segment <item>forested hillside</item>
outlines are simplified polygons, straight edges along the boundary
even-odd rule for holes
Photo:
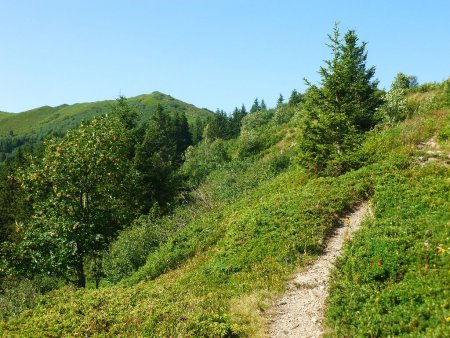
[[[0,162],[11,156],[16,148],[25,147],[31,143],[35,145],[44,139],[53,136],[62,136],[68,130],[78,127],[82,121],[88,121],[96,116],[100,116],[109,112],[113,109],[115,100],[106,100],[97,102],[85,103],[81,103],[70,105],[65,104],[57,107],[46,106],[19,113],[6,113],[0,112]],[[185,114],[190,124],[194,125],[197,119],[204,120],[212,113],[205,109],[200,109],[194,106],[175,99],[170,96],[157,92],[153,93],[134,97],[128,99],[128,104],[137,111],[141,122],[147,121],[154,112],[159,104],[172,113]]]
[[[373,211],[353,241],[347,243],[333,273],[326,315],[326,335],[331,337],[354,336],[446,336],[450,319],[449,231],[450,213],[450,82],[419,84],[414,76],[398,73],[388,91],[379,89],[374,67],[367,64],[367,48],[352,29],[342,35],[337,26],[328,43],[331,55],[319,72],[321,81],[316,84],[308,83],[304,93],[294,91],[286,103],[281,95],[276,107],[269,108],[257,99],[248,112],[244,106],[229,114],[219,111],[191,124],[187,115],[159,104],[147,122],[140,123],[135,99],[120,98],[106,111],[62,136],[48,139],[36,151],[23,151],[5,165],[0,177],[1,282],[0,289],[0,335],[9,336],[265,337],[268,307],[285,289],[287,279],[322,254],[326,242],[341,217],[365,200]]]

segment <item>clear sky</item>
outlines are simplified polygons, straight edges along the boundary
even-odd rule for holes
[[[325,44],[335,21],[341,22],[341,31],[355,28],[360,39],[368,42],[369,65],[376,65],[380,86],[387,88],[398,71],[417,76],[420,83],[443,80],[450,76],[450,1],[338,0],[334,1],[316,0],[303,1],[263,0],[163,0],[156,1],[42,0],[0,0],[0,110],[18,112],[44,105],[56,105],[116,98],[120,94],[129,97],[154,91],[160,91],[187,102],[213,110],[220,108],[228,112],[244,103],[248,109],[255,97],[264,98],[268,106],[273,106],[280,92],[287,98],[293,89],[304,91],[303,76],[313,81],[318,81],[317,70],[331,54]]]

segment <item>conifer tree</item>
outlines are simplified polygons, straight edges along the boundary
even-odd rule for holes
[[[202,140],[204,128],[205,128],[205,123],[199,118],[201,117],[197,117],[192,127],[192,141],[194,145],[199,143]]]
[[[163,206],[170,201],[173,194],[173,178],[174,169],[177,158],[177,143],[174,136],[175,129],[172,118],[166,113],[161,105],[158,105],[156,112],[152,117],[145,132],[144,138],[141,144],[137,146],[134,161],[135,167],[139,173],[139,178],[141,190],[141,201],[143,212],[148,212],[151,208],[155,201]]]
[[[283,95],[280,93],[280,95],[277,101],[277,105],[278,107],[282,105],[284,101]]]
[[[184,112],[180,114],[180,113],[176,112],[174,120],[174,137],[176,141],[176,164],[180,165],[182,160],[182,156],[187,148],[193,144],[192,138],[192,134],[191,134],[186,116]]]
[[[300,93],[299,94],[295,88],[292,92],[290,97],[288,103],[290,106],[296,106],[302,102],[302,95]]]
[[[258,111],[261,110],[261,106],[259,104],[258,98],[255,98],[254,102],[250,110],[250,113],[253,113]]]
[[[223,139],[227,139],[232,136],[231,125],[230,120],[224,111],[217,109],[216,113],[211,117],[208,120],[207,126],[204,131],[204,137],[209,141],[213,141],[219,138]]]
[[[236,137],[240,134],[242,118],[243,119],[247,114],[244,104],[241,109],[235,108],[231,117],[231,121],[232,137]]]
[[[265,103],[264,98],[261,102],[260,110],[262,111],[266,111],[267,109],[267,107]]]
[[[365,50],[366,42],[359,44],[355,31],[349,30],[342,41],[337,24],[333,36],[329,36],[330,42],[329,46],[332,52],[332,58],[326,62],[325,67],[321,67],[319,73],[321,77],[320,88],[306,81],[309,86],[304,104],[305,118],[301,142],[302,156],[302,162],[314,172],[327,172],[331,174],[339,174],[348,169],[352,166],[349,156],[360,144],[364,132],[372,128],[377,122],[375,112],[381,101],[376,92],[378,81],[372,79],[375,73],[375,67],[366,67],[367,54]]]

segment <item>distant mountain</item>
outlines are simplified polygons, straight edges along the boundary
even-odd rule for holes
[[[0,137],[8,136],[11,134],[18,136],[41,136],[56,132],[60,133],[78,126],[82,120],[89,120],[93,117],[110,112],[114,104],[114,100],[101,101],[85,103],[78,103],[70,105],[65,104],[55,107],[45,106],[19,113],[12,113],[0,112]],[[183,102],[163,93],[157,92],[137,96],[128,99],[129,104],[134,107],[143,114],[143,120],[148,119],[155,110],[158,104],[162,104],[165,109],[171,113],[180,112],[184,112],[189,122],[191,122],[198,117],[205,119],[211,114],[210,110],[197,108],[193,105]]]

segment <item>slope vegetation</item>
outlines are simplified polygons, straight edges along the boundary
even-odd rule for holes
[[[190,196],[190,201],[159,222],[164,226],[172,225],[176,230],[167,241],[149,254],[144,265],[116,285],[106,284],[98,290],[65,287],[40,297],[30,309],[4,319],[0,324],[0,333],[5,336],[139,336],[160,337],[179,336],[192,337],[205,336],[218,337],[263,336],[265,328],[264,313],[269,303],[285,290],[287,278],[323,253],[325,241],[340,218],[362,201],[373,199],[375,218],[357,237],[353,246],[347,246],[346,255],[339,261],[340,271],[335,273],[328,315],[330,334],[339,336],[422,333],[445,329],[445,313],[448,309],[448,212],[448,167],[442,163],[423,165],[417,145],[425,142],[435,135],[448,140],[449,112],[435,107],[433,97],[424,91],[424,98],[414,99],[415,114],[404,122],[391,127],[380,127],[370,132],[358,156],[363,160],[360,168],[336,177],[316,177],[310,175],[297,165],[300,110],[288,118],[283,118],[284,110],[255,112],[245,122],[252,128],[245,128],[237,140],[215,141],[204,149],[209,173],[206,179]],[[396,315],[404,321],[397,326],[391,325],[391,331],[384,331]],[[136,241],[122,250],[137,250],[140,243]],[[423,304],[417,307],[406,306],[410,302]],[[225,151],[227,160],[219,158]],[[202,163],[195,163],[192,167],[199,168]],[[395,308],[389,315],[388,307]]]

